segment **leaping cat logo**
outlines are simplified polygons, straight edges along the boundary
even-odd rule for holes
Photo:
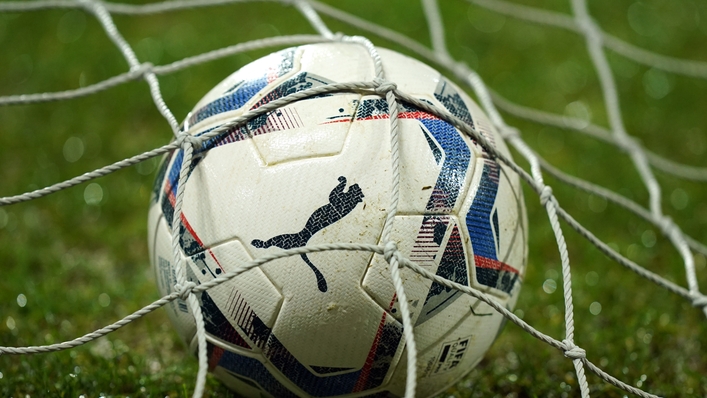
[[[347,180],[344,176],[338,177],[339,184],[329,193],[329,203],[315,210],[309,218],[305,226],[300,232],[292,234],[284,234],[276,236],[265,241],[255,239],[250,243],[257,248],[267,248],[274,246],[284,249],[296,248],[305,246],[314,234],[326,227],[338,221],[351,212],[365,196],[357,183],[350,186],[347,192],[344,192]],[[306,254],[301,254],[301,258],[313,271],[317,280],[318,289],[322,292],[327,292],[327,284],[325,278],[317,268],[308,258]]]

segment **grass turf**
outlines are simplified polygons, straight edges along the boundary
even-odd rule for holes
[[[158,298],[146,248],[146,211],[155,160],[35,201],[0,208],[0,346],[38,345],[68,340],[112,322]],[[624,381],[666,396],[703,396],[707,394],[706,327],[704,316],[690,304],[609,261],[569,228],[565,228],[574,272],[576,342],[587,350],[589,359]],[[167,143],[172,135],[152,103],[145,82],[131,82],[88,97],[53,103],[0,107],[0,195],[12,195],[45,186]],[[451,54],[477,70],[491,88],[520,104],[562,114],[570,102],[590,111],[594,124],[607,125],[601,92],[581,35],[507,18],[466,2],[456,1],[441,4]],[[88,345],[59,353],[0,357],[0,396],[190,396],[196,372],[196,360],[186,353],[162,310]],[[94,19],[79,11],[55,10],[0,14],[0,95],[56,91],[94,83],[127,70],[126,64]],[[608,52],[617,83],[627,130],[652,151],[691,165],[707,167],[706,81],[663,73]],[[159,65],[247,40],[281,34],[314,32],[292,8],[257,2],[147,16],[114,16],[116,24],[141,59]],[[510,323],[481,364],[446,396],[579,396],[571,362]],[[592,15],[605,30],[638,46],[668,55],[707,61],[707,52],[698,52],[707,37],[707,6],[686,0],[670,3],[597,0],[590,3]],[[548,178],[561,204],[593,232],[633,260],[681,284],[686,284],[679,256],[654,227],[622,209]],[[615,148],[579,134],[543,126],[505,115],[536,151],[567,172],[607,186],[643,204],[648,196],[627,156]],[[550,282],[560,286],[558,253],[545,216],[534,193],[525,191],[530,220],[530,264],[516,312],[540,330],[556,338],[563,338],[562,288],[552,291]],[[179,120],[207,90],[228,74],[269,51],[256,51],[215,61],[159,78],[166,101]],[[663,208],[694,238],[707,242],[707,193],[704,184],[686,182],[656,171],[664,196]],[[421,5],[398,0],[383,7],[378,3],[350,2],[336,6],[430,45]],[[404,51],[399,46],[324,16],[333,31],[368,35],[377,44]],[[623,397],[624,393],[589,374],[590,387],[595,396]],[[570,13],[569,1],[523,1],[519,3]],[[206,396],[227,396],[229,392],[210,376]],[[699,281],[707,285],[705,257],[696,255]]]

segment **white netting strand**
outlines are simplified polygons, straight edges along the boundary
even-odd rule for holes
[[[316,1],[284,0],[279,2],[300,12],[318,34],[281,36],[241,43],[160,66],[142,63],[113,22],[112,14],[143,15],[239,2],[238,0],[180,1],[157,3],[140,6],[87,0],[71,1],[0,2],[0,12],[24,12],[54,8],[81,9],[94,16],[128,64],[128,71],[87,87],[51,93],[26,94],[0,97],[0,105],[8,106],[69,99],[86,96],[140,79],[148,84],[152,100],[176,137],[172,143],[47,187],[17,195],[0,198],[0,207],[31,200],[92,180],[179,148],[184,151],[174,210],[175,218],[179,218],[194,147],[232,127],[291,102],[325,93],[356,92],[385,97],[390,113],[392,166],[391,199],[380,245],[342,243],[296,248],[261,257],[200,286],[188,281],[179,246],[178,223],[172,229],[172,247],[178,271],[175,292],[150,304],[119,321],[73,340],[50,345],[23,347],[0,347],[0,353],[17,355],[58,351],[82,345],[114,331],[176,299],[186,300],[196,321],[199,367],[194,397],[203,396],[207,368],[206,347],[208,339],[197,294],[225,282],[246,271],[283,257],[329,250],[369,251],[383,256],[388,263],[402,313],[407,357],[406,397],[414,397],[416,385],[416,345],[399,268],[405,267],[440,284],[481,300],[534,337],[561,351],[573,363],[581,395],[588,398],[590,392],[584,368],[610,384],[642,397],[655,396],[609,375],[589,360],[587,351],[576,344],[570,256],[560,220],[564,222],[613,260],[654,283],[684,298],[707,315],[707,296],[700,293],[692,251],[707,254],[707,247],[684,233],[661,209],[661,188],[653,173],[653,167],[685,179],[707,182],[707,170],[683,165],[650,152],[626,132],[622,118],[616,84],[605,53],[606,49],[654,68],[695,78],[707,78],[707,63],[666,57],[641,49],[604,32],[591,18],[585,0],[571,0],[572,16],[498,0],[471,0],[475,4],[508,16],[572,31],[584,37],[587,50],[600,82],[610,128],[567,122],[565,117],[517,105],[489,90],[479,75],[464,64],[453,59],[446,46],[444,20],[436,0],[422,0],[432,48],[428,48],[394,31]],[[539,331],[508,310],[484,292],[449,281],[433,274],[401,255],[390,237],[399,199],[398,109],[401,100],[440,117],[475,139],[494,159],[505,164],[535,191],[548,217],[560,256],[566,336],[556,339]],[[256,49],[340,40],[360,44],[367,49],[375,66],[376,77],[373,81],[332,84],[295,93],[243,114],[228,124],[197,138],[180,132],[177,120],[163,98],[159,83],[159,77],[216,59]],[[366,38],[333,33],[320,16],[324,15],[398,44],[444,67],[472,89],[500,133],[530,163],[529,173],[499,153],[476,131],[447,112],[417,100],[387,81],[375,45]],[[648,270],[623,256],[580,224],[564,209],[542,177],[544,171],[566,184],[602,197],[631,211],[651,223],[664,234],[683,258],[687,288]],[[648,206],[644,207],[608,189],[563,173],[533,151],[525,142],[517,129],[506,124],[497,107],[517,117],[581,132],[614,145],[627,153],[649,194]]]

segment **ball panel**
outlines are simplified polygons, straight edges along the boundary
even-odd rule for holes
[[[320,371],[325,366],[313,365],[306,365],[287,347],[273,333],[266,352],[269,361],[286,377],[311,396],[327,396],[344,395],[369,390],[384,385],[390,370],[394,368],[402,351],[402,325],[386,314],[379,310],[380,317],[374,333],[370,335],[363,336],[358,334],[352,334],[337,336],[341,339],[359,339],[368,341],[369,345],[365,347],[366,356],[352,369],[337,367],[335,373],[321,375],[316,369]],[[320,346],[316,345],[310,345],[310,349],[318,350]],[[356,324],[349,323],[349,328]],[[336,355],[335,351],[329,353]]]
[[[268,336],[261,331],[273,327],[282,303],[282,295],[268,279],[261,269],[255,268],[237,276],[228,282],[217,286],[203,293],[201,297],[202,308],[205,314],[206,330],[211,335],[235,346],[253,350],[261,350]],[[204,283],[234,270],[252,260],[240,241],[229,241],[204,250],[189,257],[186,262],[197,277],[199,283]]]
[[[469,140],[465,140],[454,127],[430,114],[406,106],[401,115],[401,124],[406,135],[401,138],[401,162],[406,168],[415,165],[413,170],[409,171],[404,169],[402,175],[404,180],[421,179],[417,183],[417,197],[422,196],[424,202],[405,200],[409,191],[400,192],[403,206],[399,209],[403,213],[418,214],[422,212],[440,214],[450,214],[454,211],[458,199],[463,196],[466,191],[466,183],[472,172],[474,155],[469,149]],[[435,165],[425,171],[419,169],[423,166],[420,154],[432,155]],[[418,143],[416,148],[407,148],[413,141],[413,136]],[[433,175],[432,180],[428,177]]]
[[[525,259],[523,247],[526,243],[523,225],[520,220],[519,205],[516,199],[521,198],[519,189],[512,186],[506,174],[498,163],[489,159],[479,159],[477,167],[481,170],[472,184],[474,188],[465,202],[465,210],[460,217],[470,236],[469,245],[474,259],[473,276],[474,286],[484,289],[491,288],[490,292],[505,297],[510,294],[515,294],[520,285],[525,266]]]
[[[417,369],[418,383],[417,396],[433,396],[440,391],[440,386],[449,386],[469,372],[483,357],[495,339],[497,331],[504,318],[491,308],[467,295],[451,304],[441,315],[441,320],[437,322],[428,322],[415,328],[416,343],[418,344],[418,364]],[[406,368],[407,357],[404,353],[387,387],[394,395],[403,396],[405,390]],[[473,312],[469,308],[476,308]]]
[[[437,85],[441,77],[440,73],[427,65],[415,59],[399,53],[383,48],[378,48],[377,50],[382,60],[386,79],[395,83],[400,91],[414,95],[434,93]]]
[[[409,215],[396,217],[390,239],[399,242],[398,249],[402,254],[431,272],[443,275],[465,285],[468,278],[468,272],[457,221],[453,216],[418,216]],[[439,285],[406,268],[400,270],[411,313],[413,325],[425,322],[458,298],[452,296]],[[395,292],[390,275],[389,265],[381,255],[375,257],[362,282],[363,287],[371,297],[384,309],[389,309],[391,315],[401,322],[400,308],[395,298]]]
[[[327,292],[321,292],[314,282],[314,278],[299,278],[283,286],[285,297],[281,313],[277,320],[273,330],[283,344],[304,364],[323,367],[360,368],[365,361],[368,350],[376,334],[378,324],[375,320],[379,320],[383,314],[382,309],[371,302],[356,284],[352,284],[351,280],[360,280],[371,255],[370,253],[329,252],[308,255],[309,261],[317,266],[326,279]],[[293,270],[300,270],[311,274],[302,258],[298,256],[287,262],[278,261],[267,268],[266,272],[278,271],[292,275]],[[338,265],[332,273],[332,268],[330,264]]]
[[[209,343],[208,348],[209,368],[219,380],[244,397],[263,398],[261,397],[293,398],[304,394],[294,385],[286,380],[282,380],[277,377],[278,373],[276,369],[263,363],[260,359],[243,355],[213,344]]]
[[[243,370],[236,367],[230,367],[234,370],[229,370],[224,366],[218,366],[210,370],[214,376],[230,389],[233,391],[238,391],[239,397],[246,398],[254,398],[271,397],[272,395],[266,393],[264,388],[260,386],[257,379],[255,380],[251,378],[243,376]],[[279,396],[286,397],[289,395],[289,397],[297,397],[283,386],[282,389],[283,394]],[[263,373],[270,375],[269,374],[266,369]]]
[[[393,369],[402,352],[402,326],[389,316],[383,315],[380,319],[375,337],[370,347],[366,347],[368,354],[365,361],[358,368],[346,369],[305,365],[282,344],[274,333],[270,334],[261,359],[229,349],[219,343],[215,344],[217,348],[211,350],[209,354],[210,368],[219,367],[256,382],[258,386],[276,396],[290,396],[282,392],[281,385],[300,396],[326,396],[349,395],[368,390],[384,385],[390,369]],[[196,350],[196,345],[192,344],[192,348]]]
[[[301,159],[311,159],[324,156],[332,156],[340,153],[346,140],[354,111],[360,96],[355,94],[343,94],[331,96],[315,98],[298,102],[269,113],[259,127],[252,122],[249,126],[255,146],[264,163],[270,165]]]
[[[442,148],[433,135],[417,120],[399,120],[400,134],[400,149],[400,198],[398,206],[398,214],[417,214],[430,202],[430,198],[443,166],[445,159]]]
[[[434,322],[426,322],[415,326],[416,341],[419,345],[419,364],[420,374],[432,379],[444,373],[448,373],[447,377],[456,378],[470,370],[468,365],[481,359],[494,340],[497,331],[504,317],[487,305],[470,296],[458,293],[461,297],[454,301],[441,312]]]
[[[417,368],[418,384],[416,395],[423,396],[435,396],[463,377],[481,361],[493,342],[501,325],[505,322],[505,318],[487,305],[469,296],[464,296],[449,306],[445,310],[435,321],[415,326],[415,337],[418,350],[418,364]],[[404,352],[399,363],[385,388],[391,396],[403,396],[405,391],[406,369],[407,356]]]
[[[401,181],[400,201],[397,210],[402,214],[419,214],[424,213],[449,214],[457,208],[458,199],[464,196],[467,190],[467,181],[471,175],[475,155],[472,151],[472,141],[467,137],[462,135],[451,125],[431,114],[420,110],[408,104],[403,103],[399,112]],[[354,123],[374,124],[383,129],[389,129],[389,112],[387,102],[382,98],[375,96],[364,96],[358,108]],[[433,101],[422,98],[422,100],[432,103]]]
[[[253,102],[258,101],[263,94],[264,89],[286,79],[300,69],[297,60],[299,53],[298,48],[290,48],[272,54],[248,64],[228,77],[216,86],[196,104],[188,119],[189,126],[199,127],[202,121],[212,118],[221,119],[228,119],[242,113],[244,109],[249,109]]]
[[[300,58],[301,70],[320,76],[335,82],[352,82],[371,81],[375,76],[375,71],[373,62],[368,52],[363,46],[352,43],[321,43],[321,44],[302,46],[302,54]]]

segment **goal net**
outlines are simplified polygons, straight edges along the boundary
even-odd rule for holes
[[[3,178],[0,201],[0,258],[3,262],[0,295],[0,383],[4,395],[40,393],[31,386],[40,382],[71,393],[90,388],[71,380],[80,379],[85,354],[70,355],[88,343],[88,353],[114,364],[104,385],[125,393],[154,392],[140,370],[155,375],[180,374],[171,346],[151,341],[169,332],[148,325],[155,310],[176,299],[192,300],[201,292],[277,257],[322,250],[368,250],[387,256],[393,280],[399,280],[399,265],[485,302],[512,323],[481,365],[451,391],[460,396],[476,396],[490,390],[509,396],[602,394],[619,389],[638,396],[707,394],[707,362],[700,353],[706,336],[707,297],[699,291],[707,272],[707,189],[707,138],[704,93],[707,88],[707,57],[697,53],[707,34],[707,7],[685,0],[670,7],[649,2],[523,1],[496,0],[393,2],[384,13],[376,2],[348,4],[302,0],[250,2],[234,0],[172,1],[137,5],[87,0],[40,0],[29,2],[0,2],[0,42],[7,56],[0,63],[0,168]],[[481,291],[440,278],[403,257],[391,246],[343,244],[332,247],[304,247],[261,258],[203,285],[181,283],[181,290],[134,310],[154,298],[141,231],[150,184],[159,156],[177,149],[190,153],[194,140],[180,131],[179,123],[196,99],[224,76],[256,57],[289,46],[349,39],[361,35],[375,45],[396,49],[429,63],[469,90],[514,152],[516,163],[495,154],[524,180],[530,219],[530,263],[517,309],[513,313]],[[200,397],[205,393],[207,367],[205,328],[197,321],[198,369],[192,380],[174,379]],[[56,355],[60,350],[70,353],[54,362],[71,370],[39,374],[29,354]],[[359,88],[373,90],[392,101],[412,101],[406,94],[381,80],[361,83]],[[486,146],[485,138],[442,109],[428,109]],[[415,395],[415,345],[408,343],[408,396]],[[403,316],[406,341],[413,342],[412,323]],[[130,360],[131,349],[160,360]],[[118,384],[130,378],[140,380],[123,389]],[[112,332],[122,333],[120,341],[103,338]],[[247,112],[239,123],[259,115]],[[282,105],[298,99],[287,95]],[[186,155],[182,171],[191,165]]]

